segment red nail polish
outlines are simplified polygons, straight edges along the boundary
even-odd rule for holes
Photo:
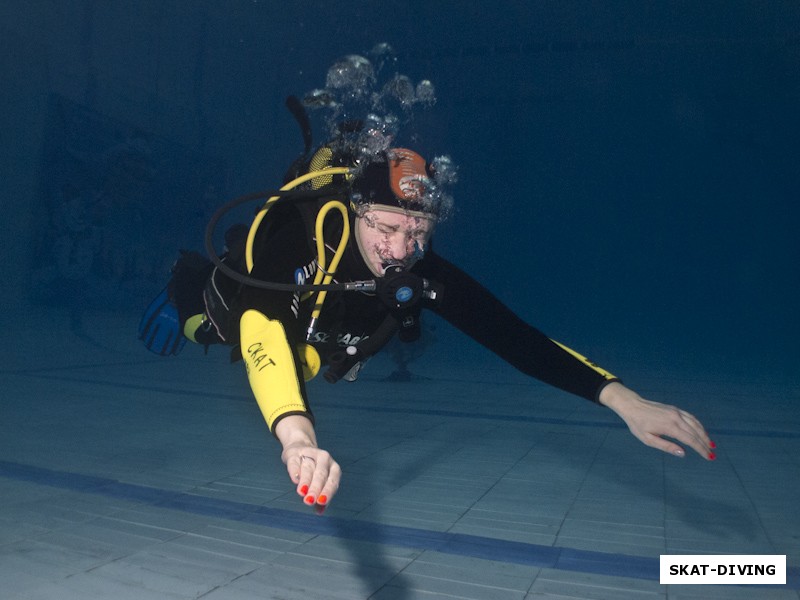
[[[309,495],[304,498],[304,502],[309,505],[313,505],[315,501],[315,497],[313,495]]]
[[[708,456],[709,460],[713,460],[712,461],[716,459],[716,457],[715,453],[711,452],[709,452]]]
[[[709,443],[710,448],[714,449],[718,446],[716,444],[712,439]]]
[[[317,503],[321,505],[325,505],[327,502],[327,496],[323,495],[320,495],[317,499]]]
[[[309,487],[308,485],[304,485],[300,488],[300,492],[302,495],[306,495],[308,491]]]

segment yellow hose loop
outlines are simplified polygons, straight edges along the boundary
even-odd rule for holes
[[[257,214],[252,223],[247,237],[245,257],[247,269],[248,273],[252,272],[254,262],[253,259],[253,245],[256,233],[264,217],[271,206],[280,199],[280,196],[273,196],[268,199],[263,207]],[[348,175],[352,170],[347,167],[331,167],[316,171],[312,171],[293,180],[281,187],[279,191],[288,191],[312,179],[323,176]]]
[[[329,284],[332,280],[350,237],[350,226],[347,208],[341,201],[333,200],[325,204],[319,212],[316,221],[315,227],[318,262],[318,267],[315,275],[314,284]],[[326,252],[324,237],[324,223],[327,213],[334,209],[338,210],[342,216],[343,222],[342,234],[330,265],[327,267]],[[318,318],[328,291],[322,291],[318,293],[312,315],[312,319]]]

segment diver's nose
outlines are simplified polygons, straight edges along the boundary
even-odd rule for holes
[[[402,236],[395,236],[390,239],[389,250],[390,257],[395,260],[401,261],[407,259],[413,252],[413,246]]]

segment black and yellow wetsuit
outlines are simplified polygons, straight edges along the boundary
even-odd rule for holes
[[[223,333],[231,344],[239,343],[254,394],[271,431],[282,417],[299,413],[313,419],[304,384],[304,365],[308,360],[302,347],[307,343],[315,348],[324,367],[345,350],[363,347],[385,324],[390,310],[373,293],[329,291],[315,334],[306,340],[313,299],[304,299],[301,293],[272,291],[233,284],[220,273],[215,273],[217,287],[236,289],[233,314],[242,315],[240,332],[235,321]],[[595,401],[603,387],[616,378],[576,353],[557,343],[521,319],[484,287],[456,266],[430,250],[412,269],[412,273],[438,283],[442,292],[436,301],[422,300],[422,308],[432,311],[524,373],[570,393]],[[271,282],[300,283],[312,280],[317,265],[313,225],[321,201],[301,200],[277,205],[261,225],[253,243],[253,277]],[[373,277],[351,237],[335,276],[338,282],[369,279]],[[326,225],[325,239],[335,243],[340,239],[342,224],[338,217]]]

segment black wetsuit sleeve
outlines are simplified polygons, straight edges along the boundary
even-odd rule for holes
[[[258,382],[254,377],[254,370],[247,364],[251,387],[267,422],[273,434],[277,423],[283,418],[290,415],[301,415],[315,421],[309,403],[302,368],[302,361],[298,351],[298,344],[303,341],[300,331],[301,327],[293,311],[294,293],[244,286],[241,295],[241,313],[252,309],[264,316],[263,320],[254,319],[257,324],[269,326],[270,335],[263,340],[242,329],[242,353],[247,363],[250,350],[244,343],[245,336],[260,340],[252,346],[264,347],[265,353],[261,359],[263,364],[271,363],[271,368],[278,368],[282,373],[281,383],[290,382],[280,389],[297,390],[297,395],[284,396],[269,388],[274,381]],[[267,216],[268,221],[259,229],[253,244],[253,268],[250,275],[258,279],[282,283],[294,282],[294,273],[298,266],[307,264],[313,259],[308,246],[305,226],[299,213],[290,206],[276,208]],[[287,351],[291,358],[278,361],[271,358],[281,353],[285,358]],[[281,323],[279,328],[273,323]]]
[[[522,372],[544,382],[597,403],[600,391],[607,384],[618,379],[575,352],[552,340],[539,330],[525,322],[483,286],[460,269],[432,252],[425,256],[422,274],[443,285],[442,299],[432,310],[470,337]]]

